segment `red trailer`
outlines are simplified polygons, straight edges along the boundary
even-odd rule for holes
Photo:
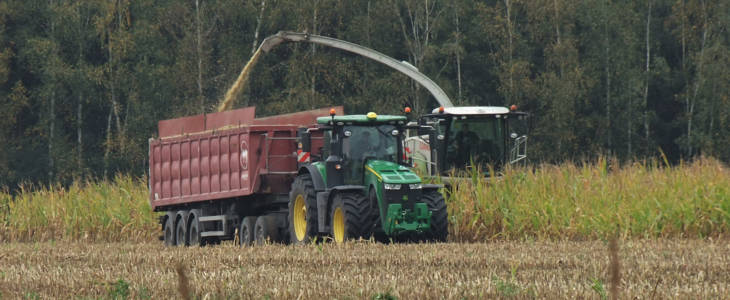
[[[287,205],[290,186],[297,173],[299,160],[306,160],[309,153],[298,153],[298,132],[315,125],[317,117],[329,115],[329,109],[321,109],[256,119],[254,106],[230,111],[159,121],[158,126],[159,139],[149,139],[149,201],[154,210],[167,212],[161,219],[164,240],[167,245],[188,245],[203,244],[233,238],[235,229],[239,228],[241,241],[253,242],[254,230],[259,230],[272,241],[281,241],[285,238]],[[312,155],[318,155],[317,150],[322,144],[322,139],[315,136],[312,140]],[[343,107],[335,107],[337,114],[343,114]]]

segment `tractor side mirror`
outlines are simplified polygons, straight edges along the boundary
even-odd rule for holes
[[[300,139],[301,147],[303,152],[311,152],[311,133],[305,131],[300,134]]]

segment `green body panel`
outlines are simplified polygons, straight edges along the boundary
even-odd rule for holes
[[[382,179],[383,183],[402,184],[422,183],[420,177],[413,172],[412,172],[410,168],[392,162],[379,160],[369,160],[366,164],[365,170],[371,173],[377,173]]]
[[[379,216],[386,216],[380,218],[383,231],[388,235],[395,235],[406,232],[421,231],[430,228],[430,221],[431,213],[428,209],[425,203],[415,203],[413,210],[405,209],[399,204],[394,204],[386,205],[384,193],[384,183],[393,184],[416,184],[421,183],[421,178],[414,173],[408,168],[392,162],[377,160],[371,160],[366,163],[364,181],[365,187],[374,187],[378,204],[379,212]]]
[[[317,171],[318,170],[322,177],[323,181],[325,184],[326,186],[327,178],[327,174],[325,164],[322,162],[315,162],[311,164],[316,167]]]
[[[384,224],[383,229],[387,235],[396,235],[408,232],[422,232],[430,229],[430,222],[432,214],[425,203],[415,203],[413,210],[403,209],[400,204],[390,204],[388,207],[386,216],[384,219]]]
[[[401,121],[406,122],[406,116],[386,115],[379,115],[374,119],[370,119],[365,115],[345,115],[343,116],[334,116],[334,121],[336,122],[364,124],[369,124],[388,123],[392,121]],[[317,124],[329,124],[333,119],[333,117],[317,117]]]

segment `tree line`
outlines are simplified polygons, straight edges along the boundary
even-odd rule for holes
[[[533,162],[555,162],[607,155],[627,160],[664,155],[673,162],[706,154],[730,162],[730,5],[728,1],[694,0],[507,0],[493,1],[379,0],[355,1],[333,0],[98,0],[76,1],[44,0],[3,0],[0,9],[0,186],[16,187],[21,182],[62,183],[123,173],[143,174],[146,170],[148,138],[155,136],[157,120],[215,111],[217,104],[263,38],[282,30],[307,32],[358,43],[413,65],[440,85],[457,105],[515,105],[530,113],[530,157]],[[407,105],[420,115],[438,106],[425,90],[403,75],[361,57],[311,44],[286,44],[263,56],[235,107],[256,105],[259,116],[343,104],[349,113],[398,113]]]

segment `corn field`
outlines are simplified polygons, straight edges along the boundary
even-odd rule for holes
[[[644,238],[691,238],[726,237],[730,229],[730,169],[717,160],[707,158],[670,167],[655,162],[631,164],[620,166],[604,159],[592,164],[543,165],[532,169],[506,169],[502,177],[487,181],[473,177],[456,183],[452,191],[446,193],[450,219],[450,240],[457,242],[476,242],[500,240],[568,240],[605,239],[616,236],[623,239]],[[118,176],[111,181],[78,182],[66,188],[57,186],[45,187],[22,186],[16,194],[0,193],[0,241],[155,241],[160,234],[156,213],[149,206],[146,178],[133,178],[129,176]]]

